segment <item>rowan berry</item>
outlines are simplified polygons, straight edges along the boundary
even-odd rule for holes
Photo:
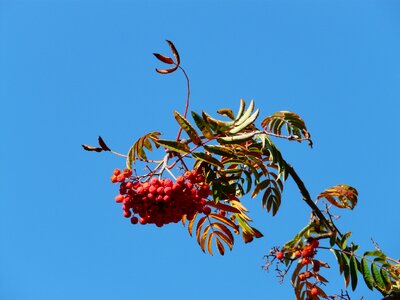
[[[296,250],[294,253],[294,257],[297,258],[301,257],[301,251],[300,250]]]
[[[319,240],[315,239],[312,239],[310,243],[311,247],[313,248],[317,248],[319,245]]]
[[[202,211],[205,215],[209,215],[211,212],[211,208],[208,206],[204,206]]]
[[[118,203],[122,203],[124,199],[124,195],[118,194],[120,195],[118,195],[115,197],[115,201]]]
[[[318,295],[319,292],[317,288],[315,287],[313,287],[310,292],[311,294],[311,295],[315,296]]]
[[[275,255],[278,260],[282,260],[284,257],[284,253],[280,251],[275,254]]]

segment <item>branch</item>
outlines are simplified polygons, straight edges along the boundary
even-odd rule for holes
[[[295,182],[299,189],[304,201],[307,203],[317,216],[328,229],[332,232],[336,231],[337,232],[342,236],[342,235],[338,229],[326,219],[322,212],[313,201],[308,191],[303,182],[294,169],[289,163],[286,168],[287,168],[288,172]]]

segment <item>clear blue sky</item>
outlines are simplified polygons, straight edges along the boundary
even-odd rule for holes
[[[273,273],[262,272],[263,256],[273,246],[282,244],[307,222],[308,212],[292,182],[288,182],[281,211],[274,219],[261,209],[260,199],[245,199],[257,226],[266,236],[246,246],[238,237],[233,251],[222,257],[203,254],[195,241],[180,224],[156,229],[152,226],[133,226],[122,216],[120,207],[113,199],[118,190],[108,181],[114,167],[123,167],[125,161],[111,155],[83,152],[81,143],[94,144],[101,134],[113,149],[125,153],[135,139],[149,131],[160,130],[168,137],[174,137],[177,129],[171,112],[184,109],[185,83],[182,74],[163,76],[154,72],[154,68],[161,66],[152,55],[153,51],[169,54],[165,39],[174,40],[192,83],[192,110],[214,112],[221,107],[237,108],[240,98],[255,100],[263,117],[279,110],[291,110],[301,115],[307,124],[315,143],[314,149],[295,143],[278,143],[287,159],[295,166],[314,196],[327,187],[346,182],[359,188],[359,204],[352,213],[344,213],[339,223],[343,231],[352,231],[354,238],[366,251],[372,248],[371,237],[391,256],[400,257],[398,221],[400,175],[398,125],[400,109],[400,1],[369,1],[284,1],[70,1],[0,0],[0,141],[0,300],[135,299],[149,300],[168,299],[294,299],[288,280],[281,286]],[[333,280],[327,291],[334,292],[343,287],[331,256],[325,256],[334,268],[325,275]],[[353,299],[380,299],[379,295],[370,293],[361,283]]]

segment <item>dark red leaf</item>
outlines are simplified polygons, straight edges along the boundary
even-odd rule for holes
[[[174,62],[172,58],[164,56],[164,55],[157,53],[153,53],[154,56],[162,62],[166,63],[167,64],[174,64]]]
[[[102,150],[107,151],[111,151],[111,149],[106,145],[104,141],[101,137],[100,135],[98,138],[99,145],[101,146]]]
[[[84,145],[83,143],[82,148],[83,146],[84,150],[89,151],[102,152],[103,150],[102,148],[90,146],[91,145]]]
[[[180,64],[180,57],[178,52],[176,48],[172,42],[168,40],[166,40],[166,41],[170,47],[173,54],[176,60],[176,65],[179,66]]]

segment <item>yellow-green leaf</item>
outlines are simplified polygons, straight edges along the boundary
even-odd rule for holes
[[[209,139],[213,139],[214,137],[214,136],[209,126],[204,120],[201,116],[196,113],[192,111],[191,113],[192,113],[193,120],[194,120],[197,126],[201,131],[205,137]]]
[[[224,167],[224,166],[220,161],[213,157],[209,154],[208,154],[201,152],[194,152],[192,153],[193,157],[197,159],[218,167],[223,169]]]
[[[386,288],[386,286],[383,280],[378,267],[375,263],[372,263],[371,266],[371,270],[373,277],[378,289],[382,291],[384,291]]]
[[[157,144],[166,148],[173,151],[184,154],[188,154],[190,151],[190,150],[187,144],[176,141],[170,140],[163,140],[159,139],[155,141]]]
[[[201,145],[201,140],[199,136],[194,128],[189,122],[189,121],[176,111],[174,112],[174,116],[177,121],[181,127],[188,135],[192,142],[196,145]]]

